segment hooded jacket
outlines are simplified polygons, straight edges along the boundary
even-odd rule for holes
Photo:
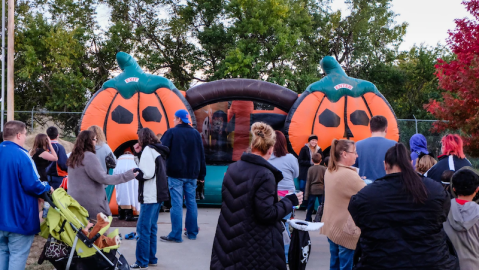
[[[302,147],[298,156],[299,170],[299,174],[298,179],[306,181],[307,179],[307,174],[308,170],[312,165],[313,167],[311,151],[309,147],[309,143],[308,143],[303,147]],[[324,155],[322,149],[318,146],[316,146],[316,153],[320,154],[322,158],[323,161],[324,159]]]
[[[138,201],[143,204],[160,203],[169,200],[168,185],[166,171],[166,160],[170,152],[169,148],[160,143],[156,143],[145,147],[141,153],[139,165],[140,172],[136,177],[139,181]]]
[[[429,154],[428,150],[427,149],[427,141],[425,137],[421,134],[416,134],[411,137],[409,144],[410,144],[411,158],[412,159],[414,168],[416,165],[416,161],[420,153]]]
[[[479,205],[474,202],[468,202],[463,205],[459,204],[455,199],[451,199],[451,208],[447,220],[444,224],[444,229],[454,246],[458,255],[461,270],[473,270],[478,269],[479,265]]]
[[[277,189],[277,183],[283,178],[282,173],[261,157],[253,154],[244,153],[239,161],[230,165],[225,175],[222,187],[222,205],[213,245],[210,269],[232,270],[253,269],[269,270],[276,269],[286,270],[285,254],[282,234],[283,228],[281,221],[283,217],[292,212],[293,206],[299,204],[295,194],[287,195],[278,202]]]

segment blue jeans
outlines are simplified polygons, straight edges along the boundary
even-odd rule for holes
[[[198,233],[198,229],[197,218],[198,214],[196,200],[197,179],[180,179],[168,177],[169,188],[172,206],[170,210],[170,215],[172,226],[172,230],[167,237],[177,242],[182,242],[181,232],[182,234],[183,201],[183,197],[185,197],[186,210],[186,216],[185,225],[188,238],[194,240]]]
[[[303,193],[305,192],[306,180],[301,180],[300,178],[299,183],[299,190],[303,192]]]
[[[157,224],[159,213],[160,207],[160,203],[154,203],[150,204],[141,204],[141,209],[139,218],[137,224],[137,231],[138,239],[136,249],[136,264],[142,267],[146,267],[150,264],[156,264],[158,260],[155,255],[157,250],[157,230],[158,228]]]
[[[288,263],[288,257],[290,244],[286,245],[284,245],[285,253],[286,263]],[[285,223],[285,228],[290,238],[291,238],[291,233],[289,229],[289,225],[288,222]],[[290,213],[283,218],[284,219],[287,221],[290,220],[292,215],[292,213]]]
[[[331,253],[330,262],[330,270],[351,270],[353,265],[354,250],[351,250],[340,245],[338,245],[333,242],[328,238],[328,241],[330,245],[330,255]]]
[[[54,189],[55,189],[59,188],[63,181],[64,177],[56,176],[48,176],[48,181],[50,186]]]
[[[308,197],[308,202],[306,218],[305,220],[311,222],[312,220],[312,212],[313,212],[316,200],[320,200],[319,201],[320,204],[322,201],[323,195],[313,195],[309,194]]]
[[[0,269],[5,270],[12,270],[25,269],[26,263],[30,250],[32,244],[34,240],[34,235],[23,235],[4,231],[0,231]]]

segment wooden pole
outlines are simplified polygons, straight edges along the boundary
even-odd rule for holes
[[[2,67],[1,74],[1,84],[2,82],[1,89],[1,94],[2,98],[1,105],[1,132],[3,132],[4,124],[4,119],[5,115],[4,110],[4,106],[6,98],[5,95],[5,58],[6,60],[5,53],[5,4],[5,0],[2,0],[2,45],[1,51],[2,61],[1,69]]]
[[[10,121],[14,119],[14,9],[15,5],[14,0],[8,0],[8,50],[7,57],[8,55],[7,63],[8,67],[7,68],[7,121]]]

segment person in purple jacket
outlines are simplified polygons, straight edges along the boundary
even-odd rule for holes
[[[23,147],[25,142],[27,130],[25,123],[18,121],[10,121],[5,124],[3,136],[4,141],[0,145],[0,193],[0,228],[0,269],[24,269],[34,239],[34,235],[40,232],[40,225],[38,203],[38,199],[43,193],[54,190],[45,182],[41,182],[35,168],[35,166],[28,153]]]

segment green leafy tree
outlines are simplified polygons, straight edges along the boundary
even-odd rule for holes
[[[438,88],[438,80],[435,75],[435,65],[439,57],[448,57],[448,51],[443,47],[429,48],[422,45],[418,47],[415,46],[408,51],[402,53],[397,57],[397,61],[390,63],[377,63],[359,76],[375,83],[378,88],[385,96],[393,107],[397,117],[404,119],[412,119],[415,117],[418,119],[434,119],[434,117],[423,108],[424,104],[428,103],[429,99],[436,99],[441,97],[441,92]]]
[[[349,0],[344,2],[348,4],[350,15],[343,17],[340,11],[333,12],[327,26],[325,34],[330,40],[330,54],[334,56],[350,76],[357,76],[363,70],[367,70],[372,66],[380,62],[390,63],[397,59],[398,53],[398,48],[406,31],[407,23],[397,24],[394,20],[397,15],[391,9],[391,0]]]
[[[16,44],[15,67],[15,110],[21,110],[44,109],[54,111],[70,112],[75,111],[82,111],[87,99],[87,90],[93,88],[93,82],[85,73],[86,69],[84,62],[85,47],[76,39],[76,30],[69,31],[61,24],[51,24],[40,14],[25,16],[18,29],[15,38]],[[64,129],[72,131],[77,123],[77,118],[73,118],[69,115],[57,116],[54,117]]]

